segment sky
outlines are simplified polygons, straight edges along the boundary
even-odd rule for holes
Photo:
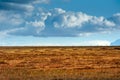
[[[0,46],[110,46],[111,43],[119,39],[120,39],[120,0],[0,0]]]

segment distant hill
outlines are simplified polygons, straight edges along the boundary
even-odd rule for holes
[[[120,13],[116,14],[112,16],[114,17],[109,18],[108,20],[113,21],[116,25],[118,28],[115,29],[120,29]],[[111,43],[111,46],[120,46],[120,39],[117,40]]]
[[[117,40],[111,43],[111,46],[120,46],[120,39]]]

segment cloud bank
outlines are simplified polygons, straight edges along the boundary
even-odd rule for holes
[[[96,17],[98,16],[89,15],[85,13],[81,12],[67,11],[60,8],[58,8],[47,10],[40,8],[40,7],[36,9],[33,4],[44,3],[44,4],[48,3],[48,0],[28,0],[24,1],[18,0],[0,0],[0,33],[4,33],[8,35],[13,35],[28,36],[47,37],[77,37],[86,35],[90,35],[96,33],[105,33],[120,29],[120,13],[115,14],[114,13],[112,17],[106,18],[104,16]],[[16,12],[16,10],[21,11],[23,12]],[[9,10],[11,11],[8,11]]]

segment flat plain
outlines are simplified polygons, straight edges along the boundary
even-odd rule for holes
[[[0,47],[0,80],[120,80],[120,47],[76,47],[64,47],[60,46],[62,47]]]

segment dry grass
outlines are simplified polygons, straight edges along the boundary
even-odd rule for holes
[[[0,80],[120,80],[120,47],[0,47]]]

